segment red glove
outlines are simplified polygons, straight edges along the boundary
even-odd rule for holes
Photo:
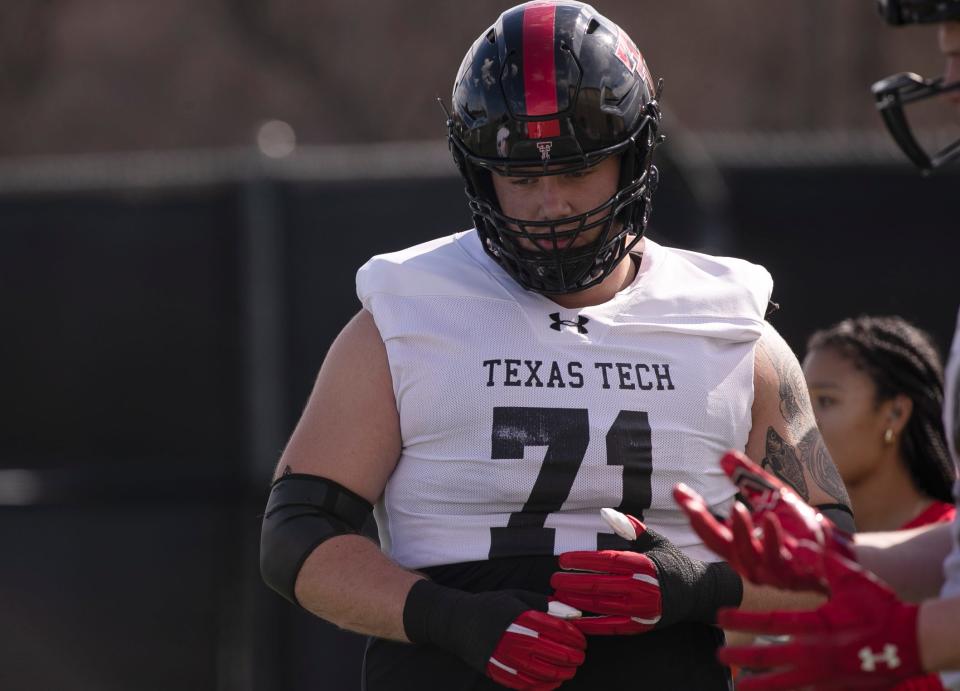
[[[559,555],[560,568],[581,571],[588,573],[555,573],[551,578],[551,586],[555,589],[554,598],[578,609],[602,615],[582,617],[571,622],[584,633],[590,635],[616,635],[642,633],[651,629],[660,620],[662,604],[656,565],[646,555],[634,552],[607,550],[569,552]],[[601,515],[620,537],[633,541],[646,533],[646,526],[636,518],[608,509],[601,509]]]
[[[796,561],[824,564],[824,572],[832,597],[828,603],[815,610],[807,612],[785,611],[757,613],[727,610],[721,612],[718,620],[721,627],[761,634],[790,635],[792,640],[783,644],[722,648],[718,655],[721,662],[752,668],[777,668],[774,672],[738,680],[737,691],[770,691],[812,686],[817,689],[892,688],[905,679],[922,674],[917,637],[918,605],[902,603],[882,581],[855,563],[817,547],[801,547],[793,554]]]
[[[558,688],[563,681],[571,679],[585,659],[586,640],[583,635],[566,621],[550,614],[530,610],[523,613],[508,627],[496,646],[486,666],[486,674],[499,684],[508,688],[529,691],[548,691]],[[551,611],[563,606],[562,603],[550,603]]]
[[[743,597],[743,581],[725,562],[709,563],[690,558],[678,547],[634,518],[613,509],[601,509],[600,514],[617,535],[632,542],[633,551],[569,552],[560,555],[560,567],[566,569],[578,569],[590,573],[554,573],[550,580],[556,600],[602,616],[578,618],[571,623],[585,633],[599,635],[638,633],[684,621],[714,623],[720,607],[737,607]]]
[[[636,518],[605,507],[600,514],[618,535],[632,542],[633,551],[607,551],[571,552],[559,555],[560,568],[581,570],[588,573],[555,573],[550,580],[557,600],[601,616],[576,618],[571,623],[586,634],[611,635],[640,633],[682,621],[714,622],[719,607],[738,606],[742,598],[742,579],[725,563],[706,563],[691,558],[662,536],[647,528]]]
[[[709,511],[702,497],[681,483],[674,488],[674,498],[687,515],[694,529],[708,547],[731,565],[736,571],[752,582],[786,589],[828,592],[823,563],[807,560],[799,562],[793,556],[799,545],[818,546],[824,548],[820,553],[831,552],[855,561],[849,536],[835,527],[832,522],[803,501],[793,490],[754,463],[742,453],[730,451],[721,460],[722,468],[752,507],[752,512],[739,503],[733,505],[729,518],[721,523]]]
[[[642,633],[651,629],[661,618],[661,595],[655,566],[647,556],[631,551],[594,551],[571,552],[560,555],[561,568],[593,572],[589,573],[555,573],[551,579],[551,586],[556,589],[554,597],[562,602],[603,616],[585,616],[571,622],[584,633],[590,635],[616,635]]]

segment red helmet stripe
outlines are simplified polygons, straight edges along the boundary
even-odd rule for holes
[[[553,3],[536,3],[525,8],[523,16],[523,58],[524,84],[527,115],[548,115],[558,112],[554,42],[555,19],[556,7]],[[528,137],[536,139],[560,136],[559,120],[548,120],[527,123]]]

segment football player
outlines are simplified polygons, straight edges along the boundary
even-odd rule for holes
[[[724,662],[768,670],[738,683],[738,689],[760,691],[800,688],[931,688],[929,678],[916,678],[925,672],[939,671],[944,688],[960,689],[960,520],[901,531],[857,534],[853,541],[781,483],[740,454],[727,454],[721,465],[747,499],[752,509],[736,506],[726,522],[717,521],[696,492],[679,485],[674,493],[699,535],[740,573],[752,582],[830,595],[827,604],[809,612],[722,612],[718,620],[728,628],[791,638],[776,644],[723,648],[719,656]],[[939,22],[939,43],[947,64],[945,77],[929,82],[912,75],[894,77],[873,86],[894,138],[921,170],[928,171],[957,156],[960,142],[932,157],[920,150],[905,124],[900,107],[912,93],[943,94],[956,104],[960,120],[960,0],[880,0],[880,10],[892,24]],[[954,464],[960,467],[960,314],[945,375],[943,423]],[[960,480],[954,485],[954,499],[960,504]]]
[[[767,608],[810,599],[748,584],[705,549],[669,496],[677,480],[695,485],[717,511],[730,506],[735,491],[712,461],[729,446],[757,456],[802,497],[848,527],[853,525],[845,489],[816,429],[799,362],[765,318],[773,282],[762,266],[668,248],[644,238],[658,177],[653,154],[661,139],[660,87],[629,35],[590,6],[569,0],[534,1],[508,10],[471,45],[456,75],[447,126],[451,152],[463,178],[475,228],[370,260],[356,275],[362,308],[332,344],[299,423],[280,460],[263,521],[260,564],[266,582],[292,602],[338,626],[371,636],[362,672],[366,689],[525,689],[629,687],[727,689],[730,675],[714,658],[723,635],[714,624],[719,607]],[[645,519],[656,531],[616,531],[600,513],[609,506]]]
[[[957,0],[878,0],[879,10],[890,25],[897,26],[938,23],[939,47],[946,60],[944,76],[932,79],[926,79],[912,72],[898,73],[877,82],[872,87],[879,111],[892,137],[907,157],[925,174],[960,157],[960,137],[936,152],[929,153],[917,139],[905,112],[905,106],[932,98],[947,98],[960,107],[960,13]]]

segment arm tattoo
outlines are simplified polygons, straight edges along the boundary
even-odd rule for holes
[[[791,427],[801,419],[803,413],[807,412],[802,405],[802,391],[807,387],[800,371],[774,347],[765,347],[761,340],[761,347],[777,373],[781,415],[787,423]]]
[[[817,427],[812,427],[798,445],[801,461],[808,469],[815,482],[829,495],[837,499],[839,503],[850,506],[850,500],[842,480]]]
[[[839,503],[849,506],[850,501],[841,478],[816,426],[812,409],[806,394],[806,386],[802,373],[795,359],[786,355],[777,344],[765,344],[762,339],[759,344],[777,375],[780,412],[789,432],[788,436],[799,440],[795,446],[788,443],[772,427],[768,428],[763,465],[783,481],[791,485],[805,501],[809,501],[809,492],[802,472],[805,466],[816,484]]]
[[[797,449],[787,443],[776,431],[773,427],[769,427],[767,431],[765,449],[765,455],[761,462],[762,467],[793,488],[804,501],[809,501],[809,494],[804,477],[801,460],[798,456]]]

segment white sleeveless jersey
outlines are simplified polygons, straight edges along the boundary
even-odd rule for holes
[[[945,388],[943,420],[949,447],[955,464],[960,470],[960,314],[958,314],[957,327],[945,373]],[[945,580],[942,592],[943,597],[960,597],[960,512],[951,525],[953,540],[953,549],[944,564]],[[960,690],[960,671],[941,674],[945,688]],[[960,508],[960,480],[954,486],[954,496]]]
[[[391,558],[408,569],[510,556],[547,554],[625,546],[600,519],[600,507],[616,507],[641,518],[695,558],[714,560],[671,497],[673,485],[682,481],[701,493],[716,510],[726,511],[736,491],[717,463],[726,448],[743,449],[751,426],[754,348],[761,331],[773,281],[765,269],[738,259],[716,258],[646,242],[637,279],[606,304],[566,310],[544,296],[523,289],[486,255],[474,230],[371,259],[357,274],[358,294],[365,308],[372,313],[386,347],[401,425],[402,453],[377,512],[382,541]]]

